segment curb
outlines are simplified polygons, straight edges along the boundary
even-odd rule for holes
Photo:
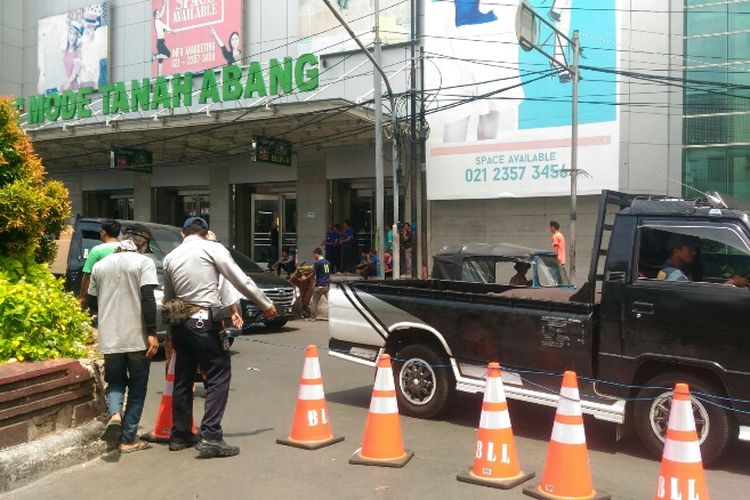
[[[106,447],[105,443],[99,439],[104,429],[104,424],[96,419],[79,427],[52,434],[22,445],[0,451],[0,493],[9,491],[18,488],[58,470],[89,461],[102,454]]]

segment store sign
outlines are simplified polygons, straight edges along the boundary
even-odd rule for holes
[[[426,66],[426,88],[437,89],[428,109],[431,131],[427,144],[427,195],[430,200],[473,199],[566,195],[570,193],[571,145],[571,77],[560,67],[553,67],[544,55],[536,51],[524,51],[517,41],[515,19],[521,0],[481,4],[474,2],[425,2],[425,50],[433,55],[432,64]],[[617,107],[618,86],[615,75],[583,73],[579,88],[578,168],[587,173],[578,177],[578,193],[589,194],[619,187],[619,140],[620,128]],[[575,28],[589,39],[613,40],[614,47],[619,43],[617,0],[575,0],[573,9],[570,0],[530,0],[530,5],[541,15],[550,18],[555,28],[571,36]],[[587,65],[605,68],[618,68],[617,51],[585,50]],[[569,49],[548,43],[544,48],[559,60]],[[540,40],[554,40],[548,27],[545,32],[536,34]]]
[[[290,142],[280,139],[261,136],[254,136],[252,146],[255,161],[262,161],[274,164],[289,166],[292,164],[292,145]]]
[[[113,148],[111,151],[111,163],[110,167],[114,169],[135,171],[152,173],[153,157],[152,152],[148,150],[128,148]]]
[[[109,83],[99,86],[98,92],[101,96],[101,111],[104,116],[132,112],[174,108],[193,105],[194,92],[198,93],[197,104],[217,103],[270,95],[291,94],[294,90],[303,92],[315,90],[319,84],[318,58],[313,54],[304,54],[295,59],[286,56],[282,61],[271,59],[266,77],[260,62],[252,62],[246,67],[227,65],[220,69],[207,69],[200,76],[189,73],[173,75],[170,79],[159,77],[152,81],[148,78],[126,82]],[[81,89],[34,96],[16,100],[17,107],[28,114],[28,124],[39,124],[50,121],[80,119],[92,117],[93,88],[86,87]],[[199,88],[196,76],[200,77]]]
[[[158,76],[200,71],[225,64],[242,64],[242,1],[236,0],[151,0],[152,62],[152,76]]]

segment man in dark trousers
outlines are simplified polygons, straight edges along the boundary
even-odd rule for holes
[[[200,426],[200,440],[195,446],[202,458],[223,457],[237,455],[240,449],[224,442],[221,423],[227,402],[231,377],[231,360],[228,345],[220,337],[222,313],[219,289],[219,276],[223,276],[245,297],[259,306],[268,321],[276,316],[275,306],[234,261],[226,247],[208,240],[208,223],[200,217],[190,217],[183,225],[183,243],[164,258],[164,301],[179,299],[192,311],[184,322],[173,326],[171,330],[171,338],[176,352],[175,377],[173,396],[173,425],[169,448],[173,451],[180,451],[195,444],[195,437],[191,432],[194,375],[198,366],[205,372],[207,390],[204,415]]]
[[[348,273],[354,271],[355,262],[354,261],[355,257],[354,250],[354,232],[349,221],[347,219],[344,223],[343,230],[339,239],[341,255],[341,270]]]

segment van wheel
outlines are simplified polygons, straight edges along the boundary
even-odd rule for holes
[[[634,414],[636,430],[645,447],[656,457],[661,457],[668,423],[672,391],[676,383],[687,383],[690,390],[694,416],[703,463],[708,464],[718,459],[726,450],[737,434],[736,423],[730,413],[713,403],[723,404],[720,400],[711,399],[704,395],[720,395],[719,389],[702,378],[691,374],[673,373],[666,373],[649,380],[638,394],[638,399],[635,403]],[[701,392],[700,400],[694,395]]]
[[[397,352],[394,362],[394,373],[397,397],[400,411],[406,415],[422,418],[431,418],[436,416],[444,410],[455,388],[455,384],[449,361],[445,356],[429,345],[412,344],[405,347]]]

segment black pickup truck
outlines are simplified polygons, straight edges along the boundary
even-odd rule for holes
[[[750,440],[750,333],[746,316],[750,313],[750,290],[740,286],[748,282],[738,277],[750,275],[750,219],[744,211],[728,209],[719,197],[703,201],[640,197],[605,190],[601,198],[591,266],[586,284],[578,290],[530,288],[440,280],[349,282],[330,292],[330,354],[372,367],[379,352],[388,352],[397,359],[394,369],[400,409],[406,414],[428,418],[441,413],[455,391],[482,392],[487,362],[498,361],[506,368],[503,374],[507,397],[548,406],[556,405],[560,371],[575,370],[579,376],[583,411],[597,418],[618,424],[618,437],[634,428],[647,448],[657,456],[661,455],[670,404],[670,390],[677,381],[690,383],[704,462],[716,460],[734,440]],[[688,242],[691,263],[682,262],[681,272],[674,274],[670,262],[675,241]]]
[[[276,305],[278,316],[272,321],[264,321],[261,312],[255,304],[245,299],[241,300],[243,316],[247,327],[262,324],[270,328],[282,328],[289,320],[300,318],[302,309],[299,290],[288,281],[269,272],[264,272],[262,268],[248,257],[234,249],[230,249],[233,258],[240,267]],[[65,279],[65,288],[78,295],[81,286],[83,266],[90,249],[100,243],[101,218],[78,217],[72,226],[68,226],[57,241],[58,252],[50,268],[52,273]],[[163,279],[162,261],[166,254],[178,246],[182,240],[178,227],[147,222],[138,222],[145,225],[152,231],[151,253],[145,254],[154,260],[160,285]],[[166,337],[166,327],[161,322],[161,314],[157,314],[157,330],[161,341]],[[157,306],[160,310],[163,294],[161,286],[155,291]],[[133,221],[120,220],[123,228]]]

